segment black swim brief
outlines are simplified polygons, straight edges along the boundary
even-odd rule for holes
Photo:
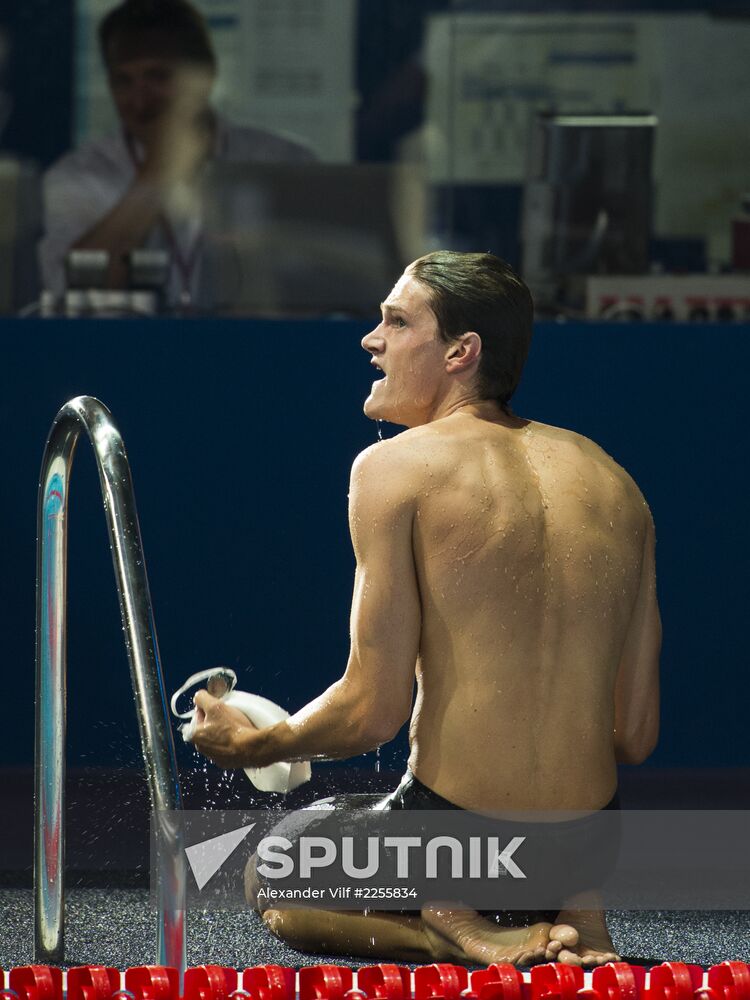
[[[553,878],[558,885],[560,872],[570,875],[565,897],[600,885],[615,863],[619,844],[613,840],[609,825],[606,844],[601,842],[601,826],[595,819],[600,813],[619,809],[619,800],[616,794],[599,812],[579,818],[548,822],[525,822],[493,818],[476,813],[478,829],[507,839],[521,835],[533,848],[534,870],[542,885]],[[339,794],[315,802],[304,810],[287,817],[273,832],[294,842],[303,834],[325,835],[327,830],[344,831],[356,838],[362,838],[362,814],[398,811],[468,811],[441,796],[419,781],[408,768],[397,788],[386,796],[375,794]],[[481,910],[482,915],[499,925],[521,927],[541,921],[556,922],[558,910]],[[589,863],[584,885],[575,873],[587,868],[583,861],[593,854],[600,858],[593,881]],[[419,916],[420,910],[392,909],[392,913]]]
[[[603,853],[602,847],[591,842],[590,835],[598,837],[593,825],[584,819],[535,824],[535,833],[540,833],[548,849],[555,858],[555,865],[565,865],[571,870],[576,870],[581,853],[597,849],[602,857],[600,875],[602,880],[615,865],[618,842],[610,844]],[[424,785],[408,768],[397,788],[378,804],[377,808],[391,810],[465,810]],[[481,911],[482,915],[502,926],[525,926],[542,921],[555,923],[559,910],[508,910],[504,911]],[[509,836],[528,833],[529,824],[506,820],[501,827]],[[612,798],[599,812],[611,811],[621,809],[617,790]],[[593,887],[588,885],[577,887],[579,892]]]
[[[378,807],[390,810],[412,809],[419,810],[466,810],[438,794],[418,780],[408,767],[397,788],[384,799]],[[614,797],[598,811],[620,810],[619,795],[616,791]]]

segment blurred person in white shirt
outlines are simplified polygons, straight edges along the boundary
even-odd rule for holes
[[[292,162],[313,159],[311,151],[299,142],[265,130],[230,125],[211,108],[210,97],[218,65],[204,17],[186,0],[125,0],[107,14],[99,26],[100,48],[121,127],[115,134],[89,142],[62,157],[47,172],[44,179],[45,234],[38,249],[44,288],[58,294],[65,289],[65,257],[71,249],[95,249],[109,252],[108,287],[121,288],[127,285],[127,254],[142,246],[168,250],[171,262],[166,294],[168,304],[197,304],[205,291],[201,278],[204,250],[200,181],[209,162]]]

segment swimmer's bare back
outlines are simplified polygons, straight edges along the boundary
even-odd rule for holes
[[[403,482],[404,503],[411,504],[413,557],[421,611],[416,700],[410,728],[410,767],[417,777],[440,795],[467,809],[598,809],[609,801],[616,789],[616,759],[637,762],[651,751],[658,726],[658,657],[661,635],[654,578],[653,523],[642,495],[630,476],[594,443],[570,431],[514,417],[482,418],[482,404],[408,431],[376,447],[388,450],[388,466]]]

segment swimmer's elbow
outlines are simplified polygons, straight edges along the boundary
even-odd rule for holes
[[[651,754],[655,748],[656,742],[651,747],[638,747],[634,748],[628,747],[616,747],[616,761],[618,764],[631,765],[639,765],[645,762]]]
[[[654,723],[624,738],[615,732],[615,756],[617,764],[636,765],[644,763],[652,754],[658,744],[658,718]]]
[[[367,744],[366,750],[373,750],[394,739],[401,729],[409,716],[386,715],[382,710],[384,706],[380,705],[380,713],[367,716],[361,723],[361,727],[363,742]]]
[[[356,671],[350,676],[345,675],[340,684],[342,699],[341,703],[342,717],[348,719],[360,753],[372,750],[394,739],[411,715],[411,690],[391,683],[389,691],[373,683],[371,676]]]

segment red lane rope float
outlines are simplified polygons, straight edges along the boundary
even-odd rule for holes
[[[81,966],[69,969],[67,975],[67,1000],[108,1000],[120,988],[120,973],[118,969],[112,967],[96,966]]]
[[[142,966],[127,969],[125,973],[125,989],[131,992],[137,1000],[179,1000],[179,976],[177,970],[169,967],[153,966]]]
[[[591,990],[599,1000],[639,1000],[643,993],[645,986],[646,971],[644,967],[638,966],[632,966],[622,962],[616,962],[595,968],[592,972]]]
[[[295,1000],[296,984],[296,971],[292,968],[272,964],[245,969],[242,975],[242,988],[248,992],[255,1000]]]
[[[196,967],[192,967],[186,970],[184,978],[184,1000],[228,1000],[229,996],[237,989],[238,979],[238,972],[233,968],[214,965],[204,965]]]
[[[498,963],[490,965],[487,969],[474,971],[470,975],[471,988],[477,995],[480,1000],[524,1000],[526,995],[523,974],[512,964]]]
[[[583,968],[552,963],[536,967],[524,974],[510,964],[497,964],[469,973],[464,967],[441,963],[414,969],[414,996],[411,989],[411,972],[405,967],[384,963],[359,968],[357,989],[353,989],[352,968],[329,965],[295,968],[275,965],[256,966],[240,973],[232,967],[204,965],[186,969],[184,994],[180,995],[178,970],[157,966],[132,967],[124,971],[124,989],[120,989],[121,973],[116,968],[94,965],[68,969],[66,1000],[297,1000],[296,986],[299,981],[299,1000],[462,1000],[576,1000],[750,1000],[750,964],[738,961],[726,961],[705,971],[701,966],[669,962],[647,969],[619,962],[592,969],[585,981]],[[5,990],[6,973],[0,968],[0,1000],[63,1000],[64,975],[59,967],[29,965],[8,970]]]
[[[53,966],[45,966],[31,965],[11,969],[9,976],[9,987],[17,993],[20,1000],[62,1000],[63,986],[62,970]]]
[[[415,1000],[432,1000],[432,998],[441,998],[441,1000],[457,1000],[461,993],[468,988],[468,973],[465,967],[448,964],[435,964],[416,968],[414,972],[414,994]]]
[[[530,976],[530,1000],[543,1000],[548,997],[557,1000],[576,1000],[578,991],[584,988],[584,973],[582,967],[552,963],[532,968]]]
[[[357,978],[358,986],[370,1000],[411,1000],[411,976],[409,968],[388,964],[377,965],[359,968]]]
[[[351,990],[353,985],[353,970],[349,968],[330,965],[304,967],[299,970],[299,1000],[344,1000],[344,994]]]
[[[750,965],[737,961],[725,961],[719,965],[711,967],[708,974],[708,988],[718,994],[718,1000],[750,1000]]]
[[[675,962],[668,962],[654,967],[650,970],[649,985],[647,992],[648,1000],[693,1000],[695,991],[702,987],[704,972],[701,966]]]

